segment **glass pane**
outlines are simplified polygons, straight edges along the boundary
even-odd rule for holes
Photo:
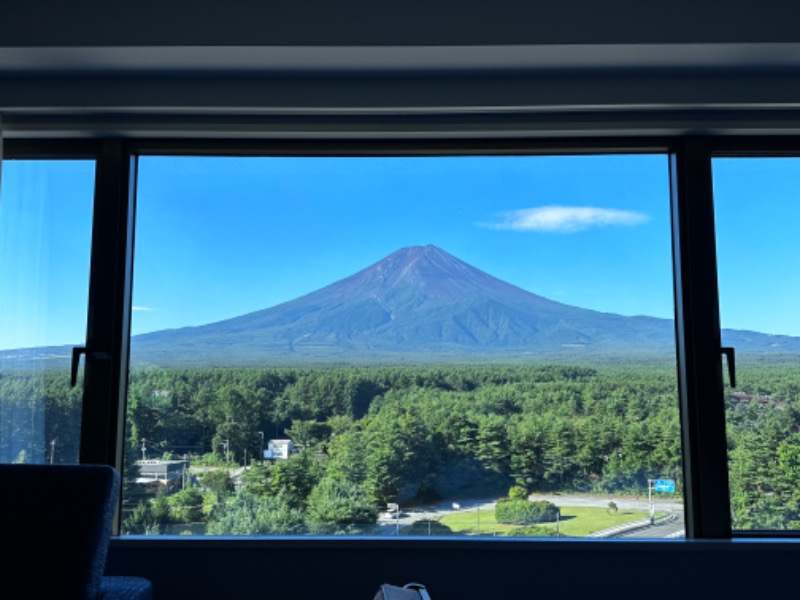
[[[779,530],[800,528],[800,495],[797,485],[800,474],[800,360],[800,323],[795,302],[800,286],[793,275],[797,272],[800,247],[795,217],[800,215],[800,158],[718,158],[713,161],[722,334],[723,345],[736,347],[737,388],[726,387],[726,413],[728,436],[732,523],[735,530],[765,529]]]
[[[143,157],[139,163],[124,530],[133,534],[513,536],[524,537],[631,535],[653,518],[659,526],[637,531],[641,536],[662,537],[682,535],[680,448],[674,342],[667,157],[661,155],[622,156],[256,157]]]
[[[94,176],[94,162],[86,160],[4,160],[0,204],[0,462],[55,463],[77,463],[79,457],[82,386],[70,387],[69,359],[71,346],[84,344],[86,329]]]

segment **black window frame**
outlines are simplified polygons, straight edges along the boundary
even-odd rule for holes
[[[800,139],[794,136],[763,135],[757,136],[725,135],[709,137],[706,144],[709,175],[711,174],[713,158],[800,158]],[[762,539],[800,539],[800,530],[774,530],[754,529],[748,530],[732,529],[730,537],[734,539],[738,538],[755,540]],[[708,203],[713,216],[714,207],[712,190]],[[719,322],[719,313],[715,317]],[[725,465],[727,471],[727,459]],[[715,276],[715,285],[717,280]]]
[[[522,138],[486,137],[454,140],[412,139],[221,139],[6,139],[4,150],[7,158],[94,158],[97,164],[87,333],[81,462],[107,463],[122,468],[135,222],[136,157],[155,154],[208,155],[340,156],[408,155],[665,153],[669,156],[673,242],[673,272],[678,376],[687,539],[727,539],[752,536],[750,532],[731,532],[716,264],[710,159],[722,152],[800,153],[798,140],[779,138],[731,138],[724,136],[675,135],[657,138],[615,136],[611,138]],[[753,533],[759,537],[777,537],[780,532]]]

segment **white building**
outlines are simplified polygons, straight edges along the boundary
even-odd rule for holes
[[[263,458],[267,460],[287,460],[291,455],[295,454],[299,451],[299,447],[291,439],[274,439],[268,441],[268,447],[263,454]]]

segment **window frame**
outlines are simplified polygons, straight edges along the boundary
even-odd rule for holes
[[[693,136],[588,138],[512,139],[501,137],[448,140],[434,139],[389,139],[367,140],[341,139],[109,139],[87,140],[39,139],[6,139],[5,158],[88,157],[96,159],[96,180],[87,333],[81,462],[101,462],[122,468],[127,389],[129,334],[134,253],[136,157],[157,154],[191,155],[360,156],[401,156],[497,154],[539,155],[552,154],[663,153],[669,155],[672,226],[673,286],[675,297],[676,355],[685,493],[686,539],[727,539],[753,536],[731,531],[718,307],[710,159],[721,151],[751,153],[756,146],[771,154],[778,145],[787,153],[799,147],[797,140],[739,138]],[[776,537],[777,532],[758,532],[759,537]],[[253,538],[237,538],[236,543],[251,543]],[[449,545],[470,542],[450,540]],[[390,547],[399,541],[382,542]],[[281,538],[266,538],[277,543]]]
[[[800,139],[793,136],[777,136],[773,135],[755,136],[732,136],[716,136],[709,139],[707,144],[709,172],[710,174],[713,159],[718,158],[800,158]],[[732,529],[731,537],[735,539],[800,539],[800,531],[794,530]],[[711,210],[714,211],[713,194],[710,202]],[[727,460],[725,466],[727,470]]]

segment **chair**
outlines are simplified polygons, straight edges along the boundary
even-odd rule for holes
[[[81,600],[153,600],[152,582],[142,577],[106,576],[104,572],[113,519],[120,490],[120,475],[113,467],[102,465],[54,465],[0,464],[0,546],[3,550],[4,591],[0,593],[3,598],[57,598]]]

